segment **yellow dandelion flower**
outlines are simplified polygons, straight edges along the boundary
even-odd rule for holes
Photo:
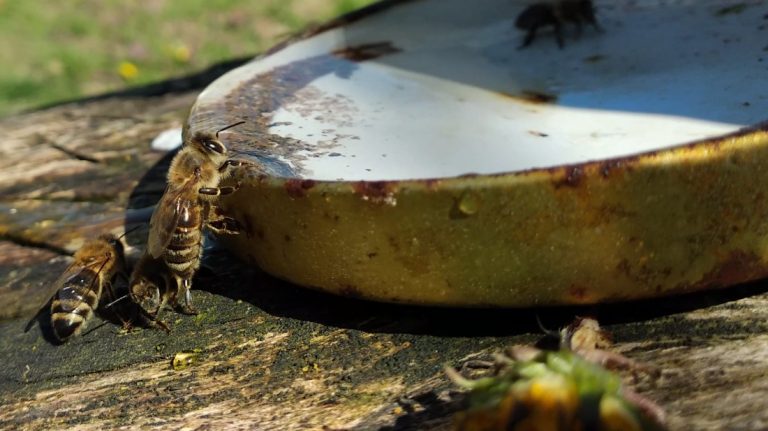
[[[129,81],[134,79],[138,76],[139,72],[138,67],[133,63],[128,61],[124,61],[119,64],[118,69],[118,73],[123,80]]]
[[[191,58],[191,52],[190,48],[183,44],[173,46],[170,50],[171,56],[174,61],[181,63],[188,63]]]

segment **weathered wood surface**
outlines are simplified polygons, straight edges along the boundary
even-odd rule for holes
[[[212,269],[196,278],[195,300],[200,316],[171,315],[172,333],[150,330],[121,331],[119,324],[109,323],[63,345],[52,344],[45,324],[23,331],[29,317],[45,299],[50,284],[68,263],[68,256],[84,239],[110,229],[120,230],[127,218],[141,219],[162,192],[168,155],[150,151],[149,143],[159,132],[180,124],[197,91],[192,89],[161,95],[162,85],[150,94],[140,92],[64,105],[0,120],[0,302],[0,429],[279,429],[447,429],[461,397],[443,375],[442,366],[485,356],[512,343],[531,343],[540,338],[536,314],[551,328],[567,323],[577,314],[595,314],[614,335],[617,350],[661,370],[660,379],[641,378],[637,389],[667,408],[672,429],[768,429],[768,285],[760,283],[720,291],[638,303],[541,310],[471,310],[427,309],[370,303],[305,290],[274,279],[216,249],[209,250],[204,263]],[[176,372],[169,364],[178,351],[200,349],[199,364]],[[136,232],[128,238],[134,256],[141,250],[146,232]]]

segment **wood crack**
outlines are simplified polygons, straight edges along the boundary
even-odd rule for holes
[[[95,158],[71,149],[66,148],[58,144],[52,142],[48,142],[48,145],[72,158],[79,160],[97,164],[102,162]]]
[[[7,241],[19,246],[45,250],[49,251],[62,256],[73,256],[74,253],[56,245],[40,241],[33,240],[8,232],[0,233],[0,241]]]

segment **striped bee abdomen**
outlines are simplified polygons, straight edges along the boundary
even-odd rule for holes
[[[170,269],[172,273],[184,279],[191,278],[199,266],[200,259],[202,252],[202,214],[198,205],[193,205],[184,209],[165,252],[164,260]]]
[[[97,307],[101,294],[102,286],[98,279],[99,275],[90,269],[83,269],[82,271],[65,282],[62,288],[58,290],[51,304],[52,329],[57,339],[64,341],[70,337],[81,332]]]

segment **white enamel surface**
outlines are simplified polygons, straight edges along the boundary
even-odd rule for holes
[[[157,135],[152,141],[150,145],[150,149],[157,151],[170,151],[182,146],[182,128],[173,128],[164,131]]]
[[[358,63],[349,76],[329,73],[318,76],[272,113],[269,133],[302,141],[307,147],[293,156],[277,158],[297,169],[302,177],[324,180],[374,180],[448,177],[471,173],[496,173],[555,166],[641,153],[727,133],[764,120],[768,111],[768,68],[766,2],[751,2],[739,12],[719,15],[721,8],[743,2],[708,1],[596,2],[598,20],[606,32],[601,34],[586,25],[581,38],[575,38],[573,26],[566,26],[566,48],[559,50],[550,31],[544,29],[529,48],[517,49],[525,33],[513,27],[515,19],[528,2],[509,0],[487,0],[469,3],[464,0],[419,0],[406,2],[353,23],[298,42],[270,56],[259,59],[221,78],[200,96],[198,107],[217,100],[240,82],[281,66],[350,46],[388,42],[401,51]],[[553,103],[533,103],[520,97],[527,91],[557,96]]]

